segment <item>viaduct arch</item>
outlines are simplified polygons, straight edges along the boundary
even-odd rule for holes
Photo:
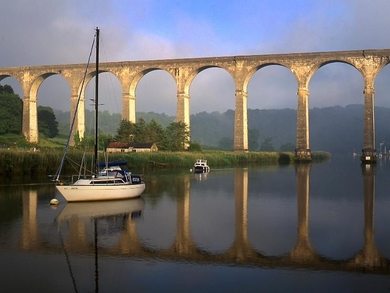
[[[248,84],[257,70],[269,65],[280,65],[290,70],[296,78],[297,84],[296,156],[300,160],[311,160],[309,121],[309,82],[316,71],[321,67],[329,63],[338,62],[349,64],[361,73],[364,82],[362,86],[364,98],[364,117],[363,150],[362,159],[369,162],[375,160],[376,155],[375,146],[375,131],[374,108],[375,78],[384,66],[390,62],[390,48],[379,50],[364,50],[306,53],[236,56],[159,60],[112,62],[100,63],[100,73],[109,72],[118,78],[122,89],[122,118],[135,123],[136,119],[136,88],[141,78],[149,72],[156,70],[163,70],[169,73],[174,79],[176,83],[176,96],[177,100],[176,121],[185,123],[190,131],[190,85],[198,73],[207,68],[216,67],[224,69],[233,77],[235,88],[234,151],[248,151],[248,123],[247,110]],[[18,67],[0,68],[0,80],[11,76],[20,82],[23,93],[23,133],[29,142],[38,142],[37,109],[37,92],[43,81],[50,76],[56,74],[63,76],[68,83],[71,90],[71,108],[69,112],[73,113],[80,95],[81,104],[75,118],[76,130],[82,138],[85,132],[84,97],[85,86],[82,82],[85,64],[72,64],[68,65],[53,65]],[[89,69],[87,75],[91,78],[97,74],[93,69]]]

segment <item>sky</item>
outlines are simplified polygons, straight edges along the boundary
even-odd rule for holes
[[[268,54],[390,48],[390,33],[389,0],[231,0],[184,1],[168,0],[34,0],[1,0],[0,19],[0,67],[55,64],[86,63],[95,27],[101,28],[101,61],[118,61]],[[313,76],[310,86],[310,108],[363,103],[363,85],[361,75],[352,67],[346,64],[334,63],[323,67]],[[250,82],[248,92],[248,107],[261,109],[280,108],[296,108],[296,82],[291,72],[280,66],[268,66],[258,71]],[[195,79],[190,89],[191,97],[190,108],[191,114],[203,111],[224,111],[234,108],[234,81],[225,70],[213,68],[203,71]],[[137,111],[176,114],[176,88],[172,77],[163,71],[153,71],[142,78],[137,88]],[[69,90],[64,78],[53,76],[44,81],[38,92],[38,104],[69,111]],[[119,82],[110,74],[102,74],[100,83],[104,94],[102,108],[111,112],[120,112],[121,106]],[[390,68],[385,67],[376,80],[376,105],[390,107]],[[17,93],[21,93],[19,85],[11,78],[2,79],[1,84],[11,84]]]

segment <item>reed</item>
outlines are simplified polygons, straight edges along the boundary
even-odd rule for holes
[[[189,152],[161,152],[130,153],[110,154],[108,160],[126,160],[132,171],[146,173],[154,169],[165,168],[192,168],[196,159],[206,159],[212,168],[235,167],[253,165],[277,165],[294,163],[294,154],[291,152],[239,152],[217,151]],[[32,176],[54,174],[59,166],[62,155],[62,150],[58,149],[41,149],[38,151],[22,149],[2,149],[0,152],[0,174],[13,176],[14,175]],[[70,174],[78,172],[78,167],[69,163],[71,161],[79,163],[83,157],[83,152],[78,150],[71,150],[69,154],[63,170],[63,174]],[[321,161],[329,159],[329,153],[323,152],[315,152],[313,155],[313,161]],[[91,166],[91,155],[87,154],[87,166]],[[100,159],[103,160],[103,154]]]

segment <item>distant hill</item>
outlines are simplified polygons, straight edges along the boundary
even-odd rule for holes
[[[310,110],[310,142],[312,150],[322,150],[334,153],[349,153],[361,150],[363,142],[363,105],[349,105],[344,107],[338,106],[323,108],[314,108]],[[290,109],[262,110],[256,109],[248,109],[248,121],[250,150],[258,150],[266,140],[277,151],[284,145],[295,146],[296,126],[296,110]],[[202,112],[191,115],[191,139],[204,146],[213,147],[223,147],[229,149],[233,149],[234,110],[229,110],[223,113],[217,112],[208,113]],[[377,149],[381,141],[390,146],[390,108],[375,107]],[[112,114],[105,112],[100,115],[103,132],[115,135],[121,118],[119,114]],[[137,113],[137,118],[142,118],[149,122],[152,118],[164,127],[176,119],[175,117],[164,114],[151,113]],[[69,128],[69,113],[55,111],[60,130],[65,130]],[[88,110],[86,126],[93,125],[90,112]]]

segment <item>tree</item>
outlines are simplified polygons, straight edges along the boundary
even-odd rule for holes
[[[115,137],[115,140],[125,142],[133,142],[136,133],[136,129],[135,124],[127,120],[121,120],[121,122],[119,128]]]
[[[140,118],[136,124],[135,125],[135,135],[134,142],[141,143],[148,142],[147,131],[147,127],[146,123],[144,119]]]
[[[38,125],[39,133],[41,133],[47,137],[52,138],[58,135],[58,123],[55,116],[52,108],[50,107],[38,106]]]
[[[162,144],[162,148],[166,150],[175,151],[180,151],[185,150],[186,147],[189,143],[189,132],[187,127],[185,123],[183,122],[171,122],[165,131],[165,136],[164,140]]]
[[[200,144],[196,142],[191,142],[188,150],[194,152],[198,152],[202,151],[202,148]]]
[[[159,149],[163,150],[180,151],[185,149],[189,144],[189,132],[184,122],[173,122],[164,130],[156,121],[152,120],[147,124],[144,119],[140,119],[138,123],[134,124],[126,120],[122,120],[116,136],[115,135],[115,140],[123,142],[150,143],[156,143]]]
[[[14,94],[12,89],[9,85],[0,86],[0,134],[12,133],[19,134],[21,133],[22,125],[22,119],[23,105],[21,100],[18,95]]]
[[[0,86],[0,94],[14,94],[14,92],[11,86],[7,85],[2,86],[1,84]]]
[[[147,135],[145,139],[147,140],[145,142],[157,143],[155,144],[160,148],[162,143],[164,139],[164,130],[161,125],[157,123],[153,118],[146,126],[145,130]]]

